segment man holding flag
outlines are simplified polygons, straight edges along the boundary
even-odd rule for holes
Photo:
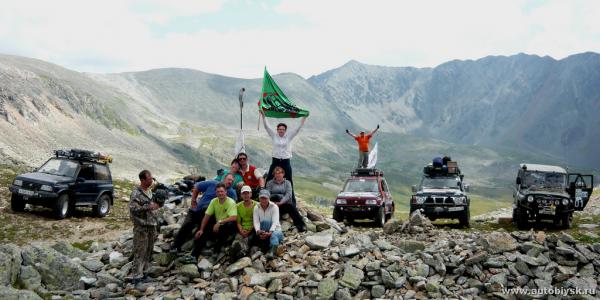
[[[267,181],[273,178],[273,171],[276,167],[280,167],[284,169],[287,178],[290,182],[293,188],[292,169],[290,161],[292,154],[291,142],[304,124],[309,114],[308,110],[303,110],[296,107],[294,103],[289,99],[277,85],[265,68],[263,82],[261,97],[258,103],[260,116],[263,120],[264,127],[271,138],[273,144],[272,159],[272,163],[267,174]],[[268,124],[266,117],[281,118],[295,118],[302,117],[301,124],[297,127],[288,131],[286,123],[279,123],[276,128],[276,133]],[[292,205],[296,205],[295,193],[292,191]]]

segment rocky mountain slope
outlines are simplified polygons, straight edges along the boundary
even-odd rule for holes
[[[598,54],[584,53],[560,61],[532,56],[490,57],[474,61],[453,61],[434,68],[419,69],[370,66],[353,61],[341,67],[306,80],[294,74],[279,74],[274,77],[290,97],[312,112],[306,127],[295,143],[294,167],[299,175],[339,185],[355,161],[355,143],[343,133],[344,129],[371,129],[380,122],[383,131],[374,138],[380,145],[380,161],[395,182],[394,191],[406,193],[410,185],[417,183],[422,165],[436,155],[449,154],[463,162],[463,167],[472,183],[486,189],[506,188],[513,179],[515,166],[523,160],[591,168],[596,167],[596,132],[589,129],[599,120],[592,117],[598,109],[594,96],[597,79],[595,65]],[[254,107],[260,88],[260,79],[237,79],[186,69],[163,69],[121,74],[81,74],[43,61],[0,54],[0,154],[37,167],[54,149],[64,147],[97,149],[114,155],[113,173],[119,177],[131,177],[142,168],[149,168],[166,177],[173,177],[190,172],[190,166],[207,175],[228,163],[232,156],[239,123],[238,88],[245,87],[244,125],[248,150],[255,164],[266,168],[270,161],[270,144],[264,130],[256,131],[257,116]],[[292,126],[297,126],[297,120],[286,120]],[[577,106],[571,103],[577,97]]]
[[[503,146],[549,154],[575,165],[589,165],[595,168],[600,167],[600,160],[594,157],[600,148],[600,141],[597,131],[593,129],[599,125],[597,115],[600,108],[600,55],[596,53],[582,53],[558,60],[552,58],[521,54],[507,57],[501,56],[491,56],[476,60],[451,61],[432,68],[421,69],[372,66],[352,61],[339,68],[309,78],[309,82],[320,88],[328,98],[342,106],[355,121],[365,128],[373,127],[382,118],[386,127],[401,132],[418,134],[456,142],[489,146]],[[372,114],[379,118],[368,118]]]

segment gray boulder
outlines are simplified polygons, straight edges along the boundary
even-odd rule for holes
[[[10,286],[15,283],[18,277],[20,271],[20,267],[22,263],[21,253],[21,249],[17,246],[13,244],[5,244],[0,246],[0,286]]]
[[[90,277],[94,275],[79,264],[74,262],[68,257],[49,247],[38,245],[25,246],[22,250],[23,264],[34,267],[39,273],[42,279],[42,283],[50,290],[64,290],[69,291],[81,289],[81,284],[79,279],[82,277]]]
[[[347,245],[354,245],[362,252],[366,252],[372,250],[376,247],[373,243],[370,236],[366,234],[355,234],[350,237],[345,243]]]
[[[28,290],[34,291],[38,290],[41,286],[41,276],[34,267],[30,266],[21,266],[20,271],[19,277],[18,279],[19,285]]]
[[[189,278],[195,278],[200,277],[200,274],[198,268],[196,264],[188,264],[181,266],[179,269],[179,274]]]
[[[344,269],[344,274],[340,281],[340,285],[347,287],[351,289],[357,289],[360,285],[364,276],[364,275],[363,271],[359,269],[349,265],[347,265]]]
[[[27,290],[21,290],[15,289],[11,287],[5,287],[0,289],[0,299],[22,300],[42,300],[42,298],[35,293],[31,291]]]
[[[245,268],[252,265],[252,260],[248,257],[243,257],[236,262],[230,265],[225,271],[226,274],[231,275],[236,272]]]
[[[80,249],[74,247],[70,244],[64,241],[60,241],[55,244],[51,247],[60,253],[71,258],[79,258],[84,259],[88,254]]]
[[[325,249],[329,247],[333,241],[333,236],[331,232],[329,231],[323,231],[310,236],[306,237],[305,241],[308,246],[309,246],[311,250],[318,250]]]
[[[318,286],[318,292],[317,299],[333,299],[334,295],[338,288],[338,284],[337,283],[333,278],[329,277],[321,281]]]
[[[517,241],[509,234],[505,232],[492,232],[494,233],[487,234],[480,237],[479,241],[482,246],[491,254],[496,254],[506,252],[513,251],[517,249],[518,245]]]
[[[411,252],[421,251],[425,249],[425,243],[420,241],[412,240],[398,240],[395,245],[402,250],[406,252],[413,253]]]
[[[391,234],[395,232],[399,231],[402,225],[398,220],[394,219],[390,219],[384,224],[383,228],[383,232],[386,234]]]

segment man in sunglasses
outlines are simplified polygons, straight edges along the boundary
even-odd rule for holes
[[[265,187],[265,181],[262,175],[262,171],[255,166],[249,163],[248,155],[244,152],[240,152],[236,158],[241,165],[240,172],[243,178],[245,185],[249,185],[252,190],[252,199],[257,199],[259,190]]]

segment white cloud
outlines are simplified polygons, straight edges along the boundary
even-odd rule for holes
[[[489,55],[509,55],[521,52],[551,56],[558,58],[585,51],[600,51],[600,1],[548,1],[526,11],[522,7],[528,2],[488,1],[350,1],[284,0],[271,10],[282,15],[304,20],[306,25],[283,24],[270,29],[257,29],[250,23],[240,29],[202,28],[159,34],[153,31],[156,26],[168,26],[170,22],[179,18],[197,16],[201,21],[203,16],[218,13],[227,7],[224,1],[168,1],[164,0],[142,1],[113,1],[100,2],[80,1],[3,1],[0,13],[0,51],[43,59],[80,71],[105,72],[133,71],[159,67],[187,67],[225,75],[245,77],[260,77],[265,64],[272,73],[294,72],[307,77],[341,65],[351,59],[372,64],[403,66],[431,67],[452,59],[474,59]]]

